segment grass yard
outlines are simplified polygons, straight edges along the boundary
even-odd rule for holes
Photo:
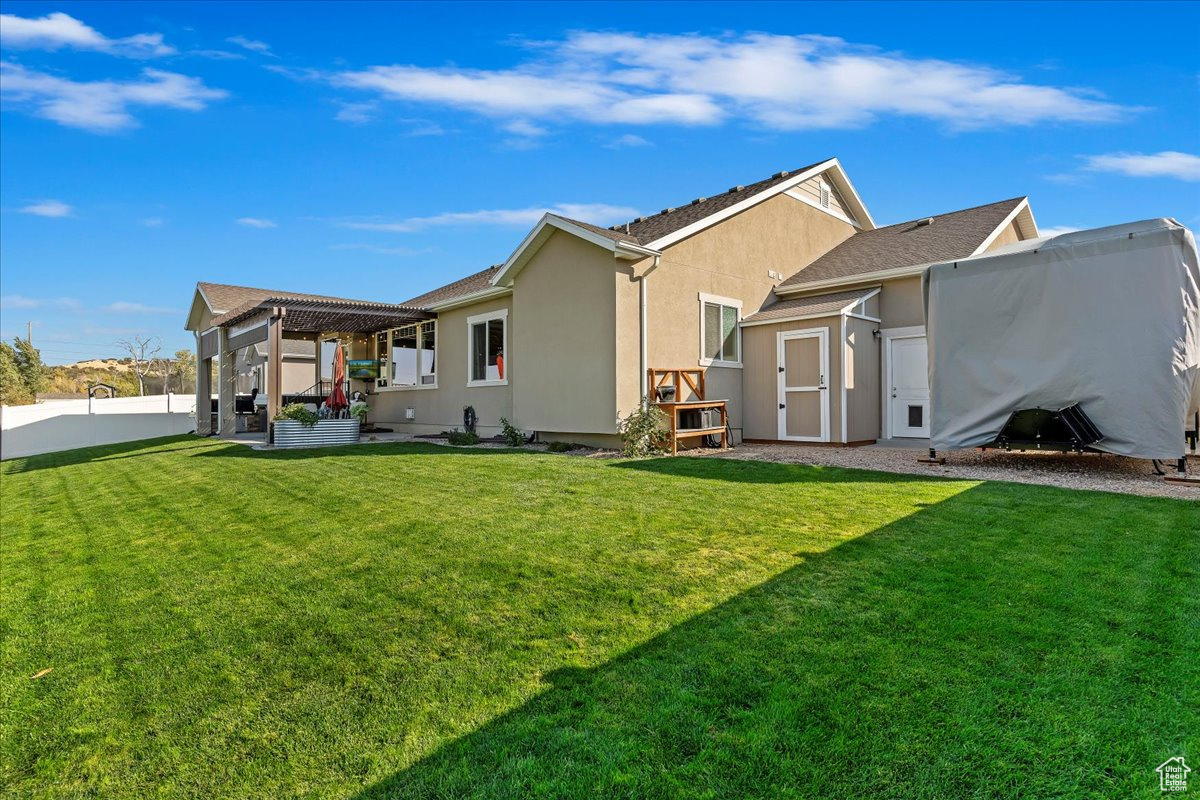
[[[1185,755],[1200,791],[1200,505],[1181,501],[766,463],[690,458],[626,461],[402,444],[284,453],[184,437],[4,462],[1,477],[0,595],[2,614],[0,787],[13,797],[477,797],[945,798],[1160,797],[1156,765]]]

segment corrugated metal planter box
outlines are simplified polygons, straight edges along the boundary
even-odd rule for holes
[[[314,427],[307,427],[294,420],[279,420],[274,423],[274,445],[278,447],[316,447],[330,445],[353,444],[359,442],[360,424],[358,419],[318,420]]]

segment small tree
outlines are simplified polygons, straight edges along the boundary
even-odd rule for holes
[[[22,376],[17,364],[17,355],[15,349],[7,343],[0,341],[0,404],[9,405],[18,405],[30,403]]]
[[[171,363],[171,371],[177,381],[180,393],[187,393],[189,385],[194,386],[196,375],[196,363],[195,354],[189,349],[177,350]]]
[[[145,396],[145,380],[154,366],[155,361],[161,349],[161,342],[158,337],[143,337],[135,334],[131,339],[119,340],[116,344],[129,354],[138,381],[139,395]]]

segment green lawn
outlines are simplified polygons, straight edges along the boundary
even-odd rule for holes
[[[378,445],[321,451],[263,453],[210,440],[182,437],[5,462],[0,479],[1,714],[0,792],[19,797],[484,797],[941,798],[1160,797],[1155,766],[1183,754],[1200,774],[1200,505],[1180,501],[776,464],[688,458],[624,461],[414,445]]]

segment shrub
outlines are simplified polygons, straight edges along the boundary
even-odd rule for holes
[[[656,406],[650,404],[644,399],[639,408],[627,417],[618,419],[618,429],[623,443],[622,452],[626,457],[639,457],[663,453],[669,446],[669,432],[666,428],[667,420],[666,414]]]
[[[459,446],[466,446],[478,444],[481,438],[476,433],[467,431],[460,431],[455,429],[447,432],[447,439],[449,444]]]
[[[499,421],[502,429],[502,435],[509,447],[522,447],[525,443],[525,436],[524,432],[517,428],[506,417],[501,417]]]
[[[549,452],[559,453],[568,452],[577,448],[577,446],[569,442],[556,441],[549,443],[548,448]]]
[[[369,406],[363,402],[352,406],[349,410],[350,414],[358,419],[361,423],[365,422],[366,416],[369,410]]]
[[[306,408],[303,404],[295,403],[285,405],[275,416],[275,421],[288,420],[296,421],[306,427],[312,427],[316,425],[319,418],[317,413]]]

